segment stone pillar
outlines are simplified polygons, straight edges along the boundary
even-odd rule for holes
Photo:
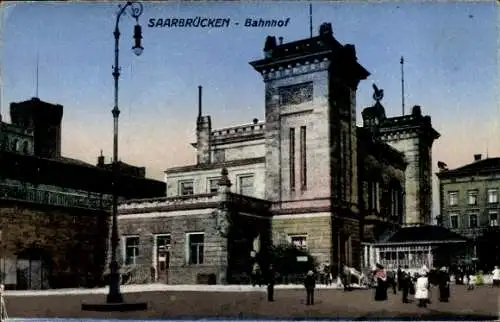
[[[228,170],[224,167],[221,172],[221,178],[218,183],[218,193],[220,200],[220,205],[217,216],[217,233],[219,234],[218,253],[218,269],[217,284],[227,284],[228,282],[227,278],[228,264],[228,236],[231,226],[230,218],[231,214],[228,208],[228,194],[232,185],[232,184],[228,177]]]
[[[428,267],[430,270],[433,266],[432,259],[432,248],[430,245],[428,248]]]
[[[364,259],[363,263],[365,267],[369,267],[369,254],[368,249],[369,251],[369,246],[367,245],[365,245],[363,246],[364,250]]]

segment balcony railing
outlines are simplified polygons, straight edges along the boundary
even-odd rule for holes
[[[31,202],[41,204],[59,206],[106,210],[110,209],[111,205],[111,198],[107,196],[94,195],[82,193],[47,190],[38,188],[32,185],[26,184],[17,185],[13,184],[0,183],[0,199],[6,199]]]

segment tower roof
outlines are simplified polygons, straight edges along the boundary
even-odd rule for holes
[[[338,66],[344,68],[348,67],[350,77],[361,79],[366,79],[370,74],[365,68],[358,63],[355,50],[355,46],[350,44],[343,45],[335,39],[331,30],[331,24],[323,23],[320,28],[320,35],[283,44],[276,44],[274,37],[268,36],[264,50],[266,58],[250,62],[253,68],[260,73],[264,73],[270,69],[288,68],[297,64],[301,64],[328,59],[336,62]]]

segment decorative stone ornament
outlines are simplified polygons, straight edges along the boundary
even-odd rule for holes
[[[218,209],[220,210],[216,210],[212,213],[215,218],[216,222],[216,229],[218,232],[222,237],[227,237],[229,233],[230,225],[230,217],[228,213],[224,210]]]
[[[228,177],[228,172],[227,168],[223,168],[221,171],[221,177],[218,183],[219,186],[231,187],[232,185],[232,184]]]

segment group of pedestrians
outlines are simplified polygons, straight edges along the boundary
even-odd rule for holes
[[[419,307],[426,307],[430,302],[430,288],[431,284],[429,280],[430,271],[424,266],[420,271],[413,274],[413,275],[399,267],[396,273],[392,270],[387,271],[382,265],[377,264],[375,271],[373,273],[373,277],[376,284],[375,291],[375,301],[384,301],[388,300],[388,289],[392,288],[392,293],[397,294],[398,289],[402,294],[402,303],[410,303],[409,295],[413,295]],[[439,272],[435,272],[433,278],[434,282],[438,285],[439,293],[439,300],[442,302],[448,302],[450,297],[450,277],[447,267],[442,267]]]

